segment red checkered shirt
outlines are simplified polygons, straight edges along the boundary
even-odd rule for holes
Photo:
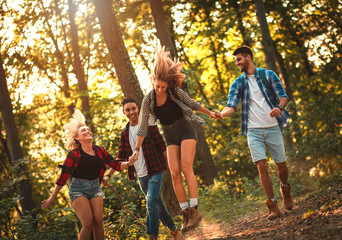
[[[76,146],[76,148],[69,152],[63,164],[58,166],[63,169],[57,181],[56,182],[57,185],[64,186],[67,181],[72,174],[74,170],[78,165],[81,158],[80,148]],[[110,166],[112,168],[117,171],[121,171],[121,163],[115,160],[106,150],[106,149],[100,146],[93,145],[93,150],[94,148],[95,152],[103,162],[103,165],[100,172],[99,180],[100,184],[101,184],[103,177],[104,174],[106,170],[106,164]]]
[[[157,126],[149,126],[147,135],[143,141],[142,148],[147,168],[148,174],[148,178],[162,171],[167,169],[166,161],[163,154],[166,150],[166,146],[164,141],[159,131]],[[119,151],[116,159],[126,160],[132,155],[132,151],[129,140],[129,128],[130,126],[128,122],[121,134],[119,147]],[[134,166],[128,167],[128,176],[130,180],[135,180],[135,170]],[[151,141],[153,141],[153,145],[152,145]]]

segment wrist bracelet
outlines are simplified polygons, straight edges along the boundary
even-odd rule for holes
[[[106,177],[111,178],[111,175],[109,174],[107,174]]]
[[[127,161],[127,167],[130,167],[131,165],[130,166],[129,161]]]
[[[139,147],[134,147],[136,148],[133,150],[138,150],[138,152],[140,148]]]

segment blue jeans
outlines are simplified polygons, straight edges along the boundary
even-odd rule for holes
[[[157,238],[159,230],[159,218],[164,226],[168,227],[171,230],[175,230],[176,228],[172,218],[169,213],[164,204],[160,195],[160,190],[163,176],[162,171],[149,178],[147,176],[139,178],[139,183],[142,190],[146,198],[147,218],[147,234],[151,237],[155,237]]]

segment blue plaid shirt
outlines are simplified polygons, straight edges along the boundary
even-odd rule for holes
[[[247,133],[248,116],[249,106],[249,90],[247,78],[247,73],[245,72],[242,74],[244,75],[245,87],[244,92],[241,97],[242,84],[237,77],[232,84],[229,92],[228,97],[227,107],[232,107],[236,110],[238,103],[241,98],[242,103],[241,118],[241,131],[242,135],[246,135]],[[279,100],[284,97],[288,98],[288,97],[280,80],[276,74],[271,70],[265,69],[265,73],[267,81],[270,81],[273,92],[274,92]],[[257,83],[262,93],[271,109],[275,108],[277,105],[277,103],[267,87],[264,86],[260,78],[259,74],[259,70],[257,67],[255,71],[255,76],[257,80]],[[289,113],[284,109],[279,116],[277,116],[278,125],[282,128],[288,124],[290,117]]]

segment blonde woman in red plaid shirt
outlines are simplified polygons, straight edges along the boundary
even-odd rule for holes
[[[86,126],[84,116],[79,110],[75,109],[75,113],[69,123],[64,126],[65,132],[67,139],[66,148],[71,150],[68,154],[63,164],[59,166],[63,169],[56,183],[56,187],[50,197],[46,200],[42,201],[42,209],[52,206],[55,201],[58,194],[67,181],[71,178],[69,189],[69,196],[77,216],[81,222],[82,226],[79,236],[80,240],[86,240],[90,239],[92,230],[93,230],[94,239],[99,240],[104,239],[103,216],[103,199],[104,195],[100,188],[104,173],[107,165],[118,171],[133,165],[134,160],[123,162],[116,161],[103,147],[91,144],[93,136],[90,128]]]

